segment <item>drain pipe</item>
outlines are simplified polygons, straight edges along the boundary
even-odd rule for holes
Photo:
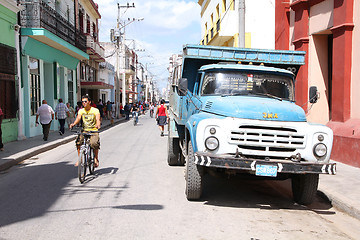
[[[243,48],[245,48],[245,0],[237,0],[238,4],[239,22],[239,32],[238,43],[238,47]]]

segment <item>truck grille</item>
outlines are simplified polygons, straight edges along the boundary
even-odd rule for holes
[[[300,148],[305,148],[305,135],[298,133],[296,129],[289,128],[275,127],[258,126],[248,125],[242,125],[237,129],[231,131],[230,138],[230,144],[234,144],[243,149],[260,151],[279,152],[293,152]]]
[[[212,106],[213,102],[211,101],[207,101],[205,107],[205,109],[210,109]]]

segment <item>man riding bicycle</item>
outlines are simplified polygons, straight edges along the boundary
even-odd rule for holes
[[[133,118],[136,118],[137,123],[138,121],[138,117],[140,109],[136,103],[134,104],[133,105],[131,109],[132,114]]]
[[[70,130],[82,120],[83,124],[83,132],[92,132],[90,139],[90,144],[94,151],[94,167],[99,167],[99,162],[98,155],[100,147],[100,140],[99,136],[98,129],[100,129],[101,124],[100,117],[100,113],[98,109],[91,106],[91,101],[90,96],[86,95],[82,97],[82,103],[83,107],[79,111],[76,119],[74,123],[70,124]],[[80,147],[83,142],[84,135],[79,135],[76,140],[76,145],[79,156],[80,154]]]

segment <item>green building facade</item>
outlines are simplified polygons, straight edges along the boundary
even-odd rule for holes
[[[17,13],[22,9],[15,1],[7,0],[0,0],[0,78],[0,106],[4,113],[4,118],[1,125],[2,131],[2,136],[3,144],[12,141],[17,140],[18,136],[18,119],[19,115],[18,113],[19,107],[18,100],[19,90],[18,85],[19,81],[18,56],[18,36]]]
[[[46,99],[48,103],[54,110],[58,102],[61,97],[65,103],[69,102],[73,107],[76,103],[77,99],[77,95],[76,91],[78,82],[76,77],[77,67],[80,60],[89,59],[88,55],[69,43],[43,28],[21,28],[21,44],[22,54],[21,58],[22,72],[22,93],[24,97],[24,130],[26,138],[43,134],[41,126],[36,126],[35,122],[37,110],[41,104],[42,100]],[[57,121],[52,121],[51,130],[58,130],[59,126]]]

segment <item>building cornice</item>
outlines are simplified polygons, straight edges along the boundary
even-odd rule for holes
[[[81,3],[80,4],[84,6],[82,7],[86,6],[89,11],[93,14],[96,19],[101,19],[101,16],[98,10],[98,6],[92,1],[94,0],[90,0],[86,1],[81,1]]]
[[[307,8],[309,3],[308,0],[297,0],[290,4],[290,8],[295,11],[299,10],[300,9],[305,9]]]
[[[352,31],[355,25],[353,24],[355,23],[346,23],[342,24],[335,26],[330,29],[333,33],[340,31]]]
[[[14,0],[0,0],[0,4],[2,4],[2,5],[15,13],[19,13],[18,12],[23,10],[25,9],[24,6],[23,6],[19,4]]]

